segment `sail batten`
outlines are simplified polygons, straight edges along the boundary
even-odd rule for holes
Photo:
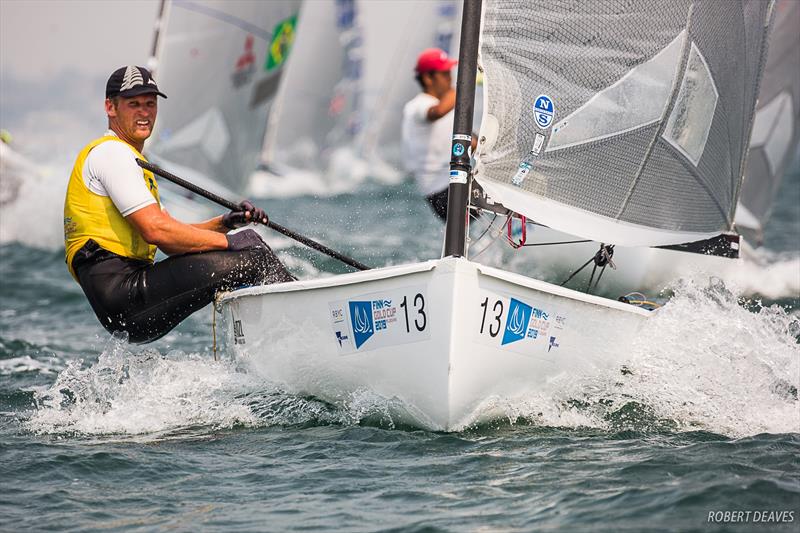
[[[484,131],[475,175],[494,200],[545,225],[586,238],[625,245],[664,245],[699,240],[731,228],[766,44],[770,4],[748,0],[714,2],[633,0],[596,2],[487,0],[483,21],[481,59],[487,90],[484,122],[493,127]]]

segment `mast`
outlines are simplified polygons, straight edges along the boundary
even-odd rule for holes
[[[450,168],[450,180],[448,194],[447,219],[445,233],[444,256],[464,257],[465,253],[468,222],[468,206],[470,183],[472,172],[469,149],[471,144],[477,62],[482,6],[482,0],[464,0],[462,16],[458,72],[456,86],[456,98]]]
[[[164,23],[164,15],[166,3],[166,0],[160,0],[159,11],[154,26],[154,32],[150,57],[148,58],[147,67],[154,76],[158,63],[158,59],[157,55],[160,41],[160,36]]]

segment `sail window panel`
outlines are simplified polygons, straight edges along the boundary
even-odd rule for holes
[[[553,127],[553,133],[546,151],[550,152],[616,135],[650,124],[660,119],[668,103],[675,75],[680,63],[682,46],[687,34],[683,30],[672,42],[651,59],[635,67],[617,82],[595,95],[586,103]]]
[[[692,43],[687,64],[676,101],[667,122],[663,137],[679,150],[696,166],[703,153],[714,116],[719,95],[712,76],[704,57],[696,45]]]

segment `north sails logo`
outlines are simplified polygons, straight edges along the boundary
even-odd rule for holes
[[[372,301],[349,301],[349,306],[351,325],[353,330],[355,345],[357,349],[374,334],[374,325],[372,315]]]

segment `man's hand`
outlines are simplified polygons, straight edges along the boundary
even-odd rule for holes
[[[227,234],[226,236],[228,243],[228,250],[233,251],[239,251],[257,248],[265,248],[266,245],[259,235],[253,229],[247,229],[237,233]]]
[[[230,229],[236,229],[253,222],[260,222],[264,224],[268,224],[268,217],[264,210],[256,207],[251,201],[245,200],[240,203],[235,210],[231,211],[222,217],[222,222],[224,226]]]

